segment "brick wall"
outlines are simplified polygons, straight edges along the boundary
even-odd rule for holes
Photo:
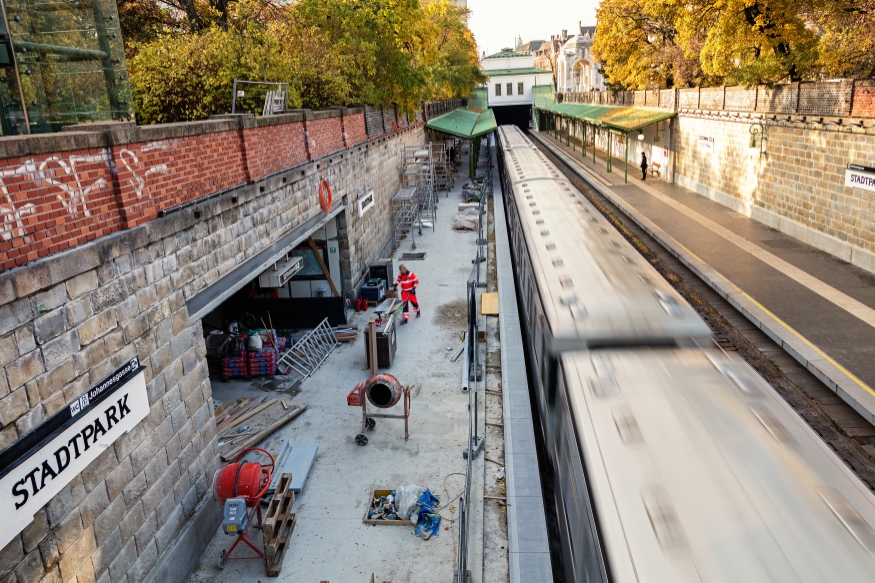
[[[867,80],[865,81],[857,81],[853,96],[853,100],[852,117],[875,117],[875,80]]]
[[[364,110],[340,108],[318,112],[300,111],[260,119],[250,115],[222,116],[200,122],[139,127],[132,124],[93,124],[69,128],[74,131],[54,135],[4,138],[0,143],[0,272],[124,229],[154,220],[161,212],[260,179],[293,166],[308,162],[385,134],[368,134]],[[385,109],[385,119],[394,119],[394,109]],[[383,123],[384,112],[376,108],[375,113]]]
[[[304,130],[303,116],[299,114],[289,114],[285,116],[271,116],[275,117],[290,117],[286,123],[267,126],[244,129],[243,134],[246,156],[250,179],[255,180],[308,161],[308,153]],[[267,120],[271,118],[260,118]]]
[[[365,117],[366,129],[369,139],[373,139],[384,135],[385,131],[383,124],[383,118],[382,109],[370,106],[365,106]]]
[[[875,266],[851,255],[851,247],[875,254],[875,193],[844,186],[847,163],[870,165],[875,158],[875,130],[796,122],[766,122],[766,154],[762,157],[749,151],[751,120],[718,119],[705,115],[681,114],[674,123],[675,181],[806,241],[872,270]],[[714,151],[710,153],[697,149],[700,136],[714,137]],[[848,246],[831,246],[830,241],[838,241]]]
[[[392,235],[391,199],[400,181],[400,153],[405,145],[422,144],[425,136],[421,125],[344,151],[344,156],[325,157],[200,202],[195,209],[184,209],[0,273],[0,450],[11,444],[136,354],[143,365],[150,407],[147,418],[111,446],[43,508],[24,531],[0,551],[0,581],[77,581],[81,583],[140,583],[170,557],[184,527],[207,510],[217,508],[209,498],[212,477],[218,466],[214,420],[201,322],[190,321],[186,301],[312,217],[321,214],[316,187],[322,177],[331,182],[336,204],[346,204],[339,217],[343,288],[347,292]],[[295,122],[240,129],[247,153],[296,135]],[[107,134],[61,135],[70,145],[81,140],[139,138],[129,144],[151,143],[156,136],[129,129]],[[356,195],[369,187],[375,192],[376,205],[361,219],[356,212]],[[277,164],[276,155],[265,154],[258,166],[263,173]],[[330,115],[320,129],[341,119]],[[103,175],[89,168],[89,181]],[[220,119],[214,124],[239,123]]]

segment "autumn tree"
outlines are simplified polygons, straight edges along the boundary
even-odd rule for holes
[[[673,87],[727,83],[749,85],[787,81],[811,80],[839,76],[872,76],[875,71],[875,0],[603,0],[597,12],[599,25],[593,49],[612,83],[626,88]]]
[[[481,81],[476,45],[466,23],[467,11],[446,0],[364,0],[302,0],[289,4],[274,4],[269,0],[225,0],[225,21],[218,16],[216,0],[172,0],[180,2],[192,1],[205,28],[197,28],[181,9],[171,12],[178,20],[163,22],[158,11],[150,29],[140,25],[145,40],[129,46],[129,66],[138,121],[149,123],[198,119],[217,113],[229,113],[233,78],[290,82],[290,105],[317,109],[329,106],[381,105],[396,104],[403,112],[412,113],[423,99],[465,97]],[[145,3],[127,14],[149,22],[149,0],[125,0]],[[246,105],[244,98],[244,111],[260,110],[254,103]]]

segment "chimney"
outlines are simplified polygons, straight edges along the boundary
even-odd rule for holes
[[[563,40],[567,38],[568,37],[567,30],[562,30],[562,38]]]

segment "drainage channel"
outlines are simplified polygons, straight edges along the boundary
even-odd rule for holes
[[[564,162],[536,140],[532,141],[560,170],[600,211],[636,249],[691,305],[715,333],[715,341],[723,350],[736,353],[747,361],[791,406],[804,419],[871,490],[875,490],[875,428],[773,341],[656,241],[640,228],[635,222],[599,193],[589,187],[585,180]]]

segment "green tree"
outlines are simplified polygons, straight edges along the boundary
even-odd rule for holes
[[[263,28],[254,26],[245,31],[213,27],[198,34],[164,35],[156,41],[140,47],[136,55],[128,62],[137,121],[142,124],[161,123],[202,119],[215,114],[229,113],[231,109],[233,78],[285,82],[298,80],[297,62],[282,55],[282,39],[274,27]],[[289,93],[289,102],[292,107],[301,106],[300,85],[292,83]],[[240,107],[244,110],[260,110],[260,104],[247,102],[245,97]]]

